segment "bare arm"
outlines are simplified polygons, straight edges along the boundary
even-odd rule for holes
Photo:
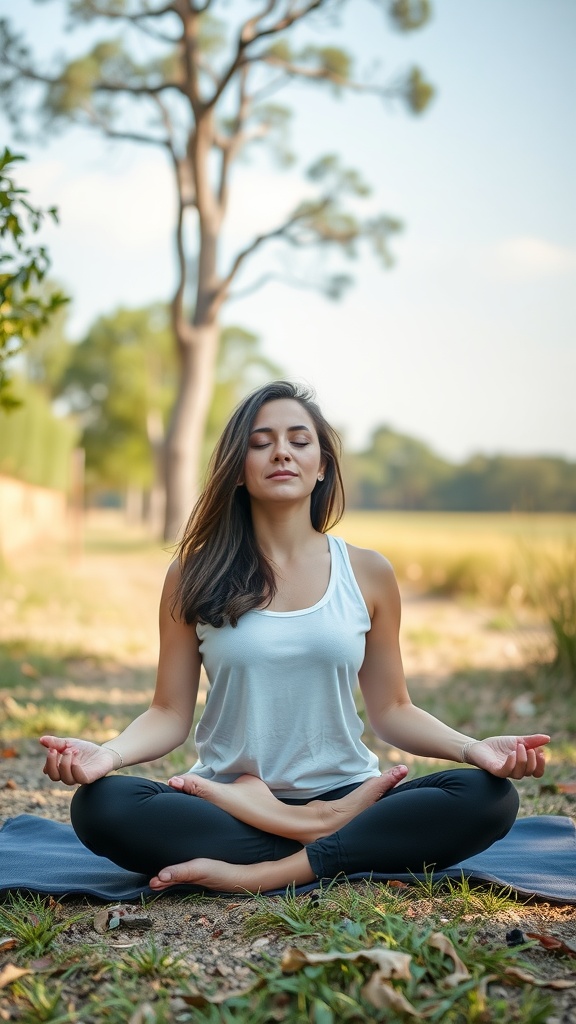
[[[71,784],[91,782],[123,764],[130,765],[152,760],[164,755],[185,741],[191,728],[198,691],[201,661],[195,629],[180,620],[176,609],[173,618],[170,609],[171,601],[180,568],[175,562],[168,571],[160,603],[160,652],[155,693],[150,707],[115,738],[100,746],[80,739],[43,736],[40,741],[49,750],[44,771],[51,779]]]
[[[365,658],[359,676],[361,688],[369,720],[376,734],[387,742],[416,755],[462,762],[462,751],[466,746],[466,760],[495,774],[517,778],[527,775],[543,775],[544,758],[540,747],[550,739],[547,735],[492,737],[486,740],[479,740],[452,728],[412,703],[406,685],[399,646],[400,598],[394,573],[388,562],[375,552],[350,549],[354,571],[365,598],[371,618],[372,625],[367,637]]]

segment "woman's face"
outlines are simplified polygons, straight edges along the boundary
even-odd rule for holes
[[[312,418],[298,401],[291,399],[279,399],[268,402],[261,407],[252,425],[242,480],[253,500],[279,502],[302,499],[310,495],[324,471],[318,436]]]

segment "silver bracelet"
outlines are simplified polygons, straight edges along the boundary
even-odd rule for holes
[[[471,746],[480,741],[473,739],[468,741],[461,747],[460,759],[462,763],[470,763],[468,759],[468,754]]]
[[[101,745],[102,749],[108,750],[114,754],[120,759],[120,763],[117,768],[113,768],[114,771],[117,771],[124,767],[124,763],[123,758],[121,754],[116,750],[108,745]]]

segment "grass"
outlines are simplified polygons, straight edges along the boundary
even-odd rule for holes
[[[551,998],[527,982],[518,989],[510,989],[510,967],[534,972],[524,955],[530,946],[515,948],[484,942],[478,924],[487,912],[501,915],[516,908],[506,893],[488,895],[453,883],[447,893],[431,882],[408,892],[366,882],[360,890],[345,884],[308,896],[256,900],[256,910],[250,914],[245,931],[250,937],[273,931],[289,939],[281,955],[267,955],[258,963],[248,962],[242,987],[223,995],[205,981],[191,956],[176,955],[149,937],[131,949],[114,951],[103,941],[71,950],[65,936],[79,915],[66,919],[64,906],[53,901],[43,906],[37,897],[12,896],[9,914],[21,919],[41,918],[44,926],[39,947],[29,947],[30,935],[19,932],[12,962],[28,964],[29,972],[6,986],[5,994],[12,1019],[50,1024],[133,1024],[198,1021],[247,1024],[275,1022],[391,1022],[400,1019],[381,998],[407,1000],[414,1010],[431,1021],[541,1024],[551,1011]],[[375,971],[375,960],[383,950],[402,955],[407,968],[396,980],[387,980]],[[30,952],[48,954],[42,961],[30,960]],[[414,908],[419,908],[418,920],[409,919]],[[470,926],[471,909],[479,920]],[[452,974],[459,961],[458,979]]]
[[[0,990],[8,1018],[24,1024],[171,1024],[201,1021],[210,1024],[319,1024],[391,1022],[412,1018],[368,999],[376,970],[368,955],[380,946],[404,952],[411,958],[409,978],[392,980],[385,998],[404,997],[429,1020],[450,1024],[543,1024],[553,1014],[562,1019],[557,997],[529,982],[514,984],[507,969],[519,965],[542,977],[573,970],[574,961],[556,962],[540,949],[506,947],[505,931],[533,914],[504,890],[475,888],[465,881],[439,884],[432,875],[409,888],[371,883],[335,885],[308,895],[249,901],[245,912],[241,902],[166,897],[173,920],[155,934],[118,932],[100,936],[90,926],[94,909],[17,893],[0,903],[0,971],[9,963],[25,971]],[[113,735],[146,706],[152,690],[157,641],[156,607],[169,554],[140,535],[126,539],[116,525],[101,521],[88,531],[85,557],[78,563],[68,563],[57,549],[24,555],[0,577],[0,746],[9,758],[26,752],[39,732],[83,733],[100,742]],[[489,602],[485,628],[492,634],[514,634],[527,583],[520,574],[521,537],[563,566],[564,537],[576,534],[576,517],[360,516],[352,512],[339,530],[353,542],[385,551],[410,587],[448,591]],[[457,659],[443,678],[415,678],[410,689],[416,702],[468,733],[551,731],[554,737],[545,783],[532,779],[520,783],[523,813],[572,813],[574,802],[561,788],[576,772],[576,710],[558,666],[526,663],[514,668],[456,667]],[[435,659],[444,657],[445,641],[441,620],[409,628],[407,639]],[[195,758],[191,739],[184,747],[144,770],[160,778],[189,767]],[[436,768],[428,761],[410,758],[380,743],[367,728],[367,738],[385,764],[406,759],[414,776]],[[448,937],[469,973],[456,984],[447,985],[454,961],[429,942],[435,931]],[[355,954],[364,949],[369,958],[306,963],[304,954]],[[299,968],[287,969],[282,960],[292,946],[302,951]],[[550,614],[540,599],[530,597],[533,615]],[[161,902],[148,904],[161,917]],[[10,772],[18,757],[3,763]]]

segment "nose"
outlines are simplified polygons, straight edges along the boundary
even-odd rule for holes
[[[273,461],[276,462],[290,461],[291,455],[286,441],[279,438],[273,450]]]

